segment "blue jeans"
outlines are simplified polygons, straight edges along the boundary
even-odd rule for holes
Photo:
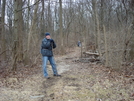
[[[48,59],[52,67],[53,73],[55,75],[59,74],[57,73],[57,69],[55,61],[53,56],[47,57],[49,56],[43,56],[43,68],[44,76],[47,77],[48,77],[47,66]]]

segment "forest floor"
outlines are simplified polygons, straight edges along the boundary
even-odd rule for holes
[[[55,56],[55,59],[57,64],[57,68],[62,77],[53,77],[52,71],[50,65],[48,65],[48,71],[49,75],[51,78],[46,80],[43,76],[42,69],[42,65],[41,67],[42,62],[40,58],[40,62],[33,67],[32,68],[24,67],[18,69],[17,72],[12,73],[12,72],[9,73],[6,68],[1,68],[0,71],[1,75],[0,76],[0,101],[134,101],[134,66],[130,66],[133,68],[128,74],[123,68],[124,71],[115,71],[102,65],[103,64],[87,63],[75,62],[79,57],[79,50],[77,47],[76,51],[71,51],[65,55],[63,56]]]

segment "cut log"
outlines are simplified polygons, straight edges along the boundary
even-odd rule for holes
[[[89,56],[90,57],[91,56],[95,58],[99,57],[99,53],[86,52],[83,52],[83,55],[84,53],[86,57]]]
[[[83,54],[92,55],[99,56],[99,53],[95,53],[89,52],[83,52]]]
[[[81,62],[85,63],[94,62],[100,62],[100,59],[90,58],[81,58],[79,59],[73,60],[73,62]]]

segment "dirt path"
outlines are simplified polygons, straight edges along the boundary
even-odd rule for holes
[[[59,72],[62,76],[63,77],[53,77],[52,74],[51,68],[52,67],[48,66],[48,71],[51,78],[51,79],[47,80],[42,76],[41,67],[41,66],[35,68],[34,74],[21,79],[21,78],[18,79],[14,77],[6,78],[5,81],[0,82],[1,86],[0,87],[0,101],[134,101],[134,81],[133,77],[125,77],[115,72],[111,71],[107,69],[101,65],[97,65],[86,63],[77,63],[72,61],[78,57],[78,53],[76,50],[75,52],[71,52],[64,56],[56,56],[57,67]],[[1,82],[5,82],[6,86],[1,84],[4,84]]]

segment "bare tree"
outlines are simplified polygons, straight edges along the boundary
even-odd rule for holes
[[[29,64],[33,61],[31,61],[32,57],[31,58],[32,54],[34,54],[33,50],[31,53],[31,49],[33,49],[33,47],[36,47],[36,43],[38,39],[35,39],[39,37],[36,37],[36,30],[37,18],[38,4],[38,2],[35,6],[33,17],[31,27],[30,25],[30,29],[28,35],[28,39],[27,48],[27,52],[25,54],[25,64]],[[35,0],[35,3],[39,1],[37,0]]]
[[[23,5],[22,0],[14,0],[14,37],[13,35],[14,41],[12,50],[13,52],[13,57],[12,61],[13,59],[12,66],[12,70],[16,70],[17,68],[17,61],[23,61],[23,43],[22,45],[23,40],[22,35],[23,37],[23,24],[22,9],[22,3]]]
[[[45,19],[44,15],[46,14],[44,14],[45,8],[45,4],[44,0],[42,0],[42,9],[41,13],[40,24],[41,32],[44,36],[45,26]]]
[[[12,52],[13,54],[12,58],[13,62],[13,67],[17,68],[17,61],[24,61],[24,64],[28,64],[32,63],[37,60],[36,56],[37,57],[39,53],[38,49],[34,47],[39,46],[39,42],[44,32],[48,31],[53,34],[53,37],[57,43],[59,53],[64,54],[66,49],[69,47],[75,47],[78,40],[82,42],[85,49],[84,51],[88,51],[93,50],[94,53],[97,49],[100,54],[100,59],[106,61],[105,65],[108,66],[119,68],[121,67],[122,62],[127,61],[129,57],[129,59],[133,59],[134,55],[133,46],[134,48],[133,41],[134,37],[132,33],[134,33],[134,29],[133,25],[134,21],[134,17],[133,0],[87,0],[66,0],[62,1],[62,0],[57,1],[47,0],[35,0],[33,5],[30,0],[13,0],[15,1],[8,0],[8,2],[4,0],[2,4],[7,3],[7,9],[5,9],[5,13],[2,18],[7,15],[6,19],[8,28],[7,32],[11,34],[2,34],[1,43],[2,41],[2,51],[5,51],[4,45],[9,46],[13,48]],[[4,55],[6,52],[2,56],[6,56],[11,54],[9,51],[8,54]],[[14,16],[14,24],[12,19]],[[3,29],[2,33],[5,33]],[[12,46],[12,42],[14,43]],[[4,39],[5,36],[5,41]]]

